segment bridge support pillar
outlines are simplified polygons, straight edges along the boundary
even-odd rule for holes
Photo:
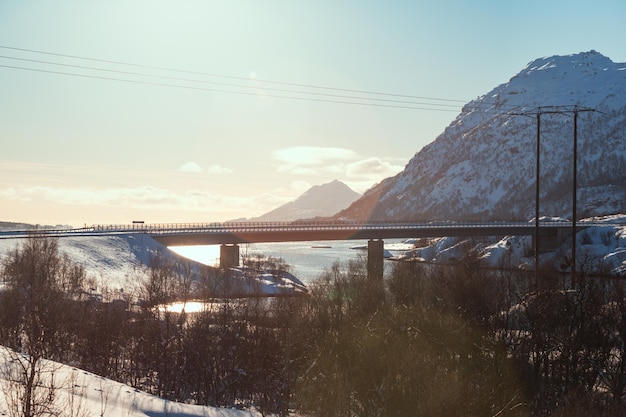
[[[239,246],[235,244],[222,244],[220,247],[220,268],[233,268],[239,266],[239,256],[240,258]]]
[[[383,279],[384,259],[384,241],[381,239],[372,239],[368,241],[367,271],[369,279],[376,279],[381,280]]]
[[[537,248],[539,253],[544,253],[558,249],[560,245],[561,245],[571,237],[571,230],[551,228],[553,229],[541,229],[539,235],[539,240],[533,234],[532,239],[532,246],[533,252]]]

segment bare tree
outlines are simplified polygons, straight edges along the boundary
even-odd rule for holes
[[[42,360],[35,360],[27,355],[23,355],[11,350],[7,350],[3,353],[7,356],[3,360],[3,365],[1,369],[5,383],[2,388],[8,414],[12,417],[55,415],[60,411],[56,401],[56,394],[57,388],[55,378],[55,372],[58,366],[53,363]]]
[[[66,257],[59,254],[57,239],[31,237],[8,255],[3,264],[3,272],[7,282],[6,296],[13,300],[14,312],[9,321],[13,327],[11,333],[15,337],[8,339],[12,366],[6,369],[10,381],[14,382],[19,390],[18,402],[14,408],[19,416],[30,417],[50,414],[54,403],[54,375],[44,364],[44,359],[59,359],[64,349],[60,348],[69,342],[71,332],[68,323],[72,318],[67,312],[71,302],[81,296],[85,273],[83,268],[74,264]]]

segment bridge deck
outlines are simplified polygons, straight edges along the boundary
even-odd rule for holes
[[[41,237],[100,236],[135,234],[148,234],[163,244],[169,246],[223,244],[233,244],[271,242],[370,239],[412,238],[456,236],[478,236],[535,235],[535,223],[521,222],[493,222],[471,223],[445,222],[416,223],[402,222],[373,223],[341,222],[230,222],[228,223],[170,224],[95,225],[91,227],[75,229],[37,229],[14,231],[0,231],[0,239],[12,239],[33,236]],[[560,229],[570,229],[573,225],[568,222],[546,222],[539,223],[540,235],[554,235]],[[607,225],[607,223],[580,222],[577,227],[582,228],[594,225]]]

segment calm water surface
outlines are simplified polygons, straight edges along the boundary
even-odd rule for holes
[[[346,263],[350,260],[355,260],[362,256],[366,256],[366,251],[351,249],[351,247],[367,245],[367,240],[352,240],[348,241],[326,241],[304,242],[261,243],[240,245],[240,256],[249,256],[257,254],[283,258],[287,264],[291,266],[291,272],[306,284],[319,277],[325,270],[329,270],[335,262]],[[213,266],[218,265],[219,261],[219,245],[203,246],[169,247],[174,251],[184,256],[202,263]],[[390,240],[384,243],[398,242],[401,240]]]

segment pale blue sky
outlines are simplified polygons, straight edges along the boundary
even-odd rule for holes
[[[570,54],[595,49],[616,62],[626,62],[626,3],[622,1],[320,1],[18,1],[0,0],[0,220],[55,224],[114,223],[140,219],[151,222],[217,221],[259,215],[297,197],[310,186],[340,179],[360,193],[385,177],[398,173],[416,152],[436,138],[459,112],[461,105],[508,81],[530,61],[543,56]],[[433,109],[433,103],[453,105],[438,111],[321,102],[312,100],[356,101],[354,92],[309,88],[305,91],[336,97],[294,93],[304,89],[293,85],[264,83],[258,80],[463,101],[454,102],[367,95],[376,98],[425,103],[417,105],[380,101],[376,103]],[[64,57],[51,54],[69,55],[93,60]],[[94,60],[113,61],[136,66],[115,64]],[[276,95],[309,99],[283,99]]]

